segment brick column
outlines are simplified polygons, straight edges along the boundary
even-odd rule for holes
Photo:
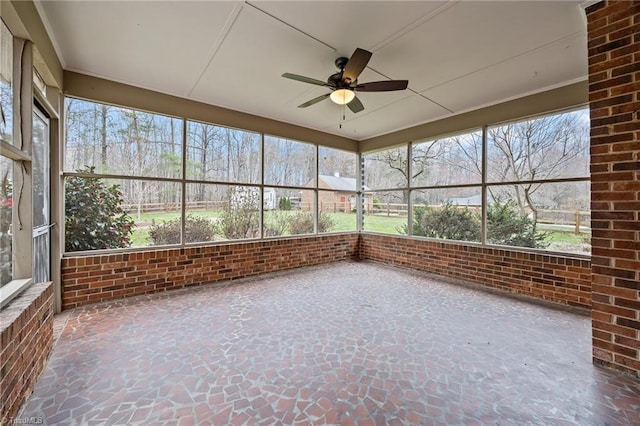
[[[631,373],[640,377],[640,1],[614,1],[606,0],[587,7],[588,33],[589,95],[591,123],[591,162],[592,258],[592,325],[594,362]]]

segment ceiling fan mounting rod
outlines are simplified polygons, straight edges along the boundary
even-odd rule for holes
[[[342,71],[344,71],[344,69],[346,66],[349,59],[350,58],[343,57],[339,57],[334,62],[336,67]]]

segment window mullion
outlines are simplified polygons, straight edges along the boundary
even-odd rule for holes
[[[186,195],[187,197],[186,185],[187,147],[187,120],[182,117],[182,142],[181,169],[181,180],[180,184],[181,190],[181,207],[180,211],[181,217],[181,245],[184,246],[186,242]]]
[[[487,141],[488,127],[483,125],[482,131],[481,176],[482,187],[481,188],[481,243],[487,245],[487,183]]]

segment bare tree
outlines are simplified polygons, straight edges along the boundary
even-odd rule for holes
[[[379,188],[390,189],[395,187],[403,189],[399,195],[395,196],[401,203],[408,203],[409,193],[407,189],[409,184],[409,173],[407,165],[407,151],[406,147],[401,147],[392,149],[381,151],[365,156],[365,176],[366,184],[372,187]],[[415,180],[422,177],[430,172],[429,165],[431,160],[438,157],[443,150],[443,146],[437,140],[432,142],[415,145],[412,154],[411,180]],[[395,193],[388,194],[393,198]]]
[[[264,150],[265,152],[265,182],[276,185],[290,185],[305,186],[314,175],[315,165],[315,158],[313,145],[286,139],[271,137],[265,138]]]
[[[529,181],[553,179],[569,175],[580,175],[575,170],[584,167],[588,135],[579,115],[574,113],[568,113],[533,119],[492,128],[489,130],[488,163],[489,178],[493,181],[504,182],[523,182],[512,185],[516,202],[522,214],[532,212],[534,224],[537,220],[538,209],[532,196],[540,189],[542,184]]]
[[[319,147],[319,174],[326,175],[333,175],[337,172],[340,176],[351,177],[356,176],[357,172],[357,156],[353,153],[349,153],[336,149],[325,147]]]

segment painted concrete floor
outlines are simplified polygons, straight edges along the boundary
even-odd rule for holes
[[[640,425],[640,380],[591,365],[590,321],[588,317],[446,283],[411,272],[368,263],[343,262],[219,285],[78,308],[63,315],[66,321],[47,366],[19,417],[40,419],[45,424],[119,425],[336,424],[376,425],[427,424],[466,425],[485,424],[516,425]]]

